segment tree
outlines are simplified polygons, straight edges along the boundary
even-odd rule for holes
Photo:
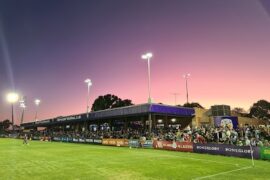
[[[245,113],[245,110],[243,108],[239,107],[235,107],[232,111],[238,114]]]
[[[91,110],[96,111],[101,110],[110,109],[118,107],[122,107],[126,106],[133,105],[132,101],[128,99],[125,99],[123,100],[115,95],[109,94],[107,94],[103,96],[98,96],[100,97],[96,98],[92,106]]]
[[[195,107],[204,109],[204,107],[198,103],[197,102],[194,102],[190,103],[186,103],[182,106],[184,107],[195,108]]]
[[[0,131],[6,131],[10,126],[12,124],[10,120],[6,119],[7,120],[2,120],[4,121],[0,122]]]
[[[254,103],[252,107],[251,106],[249,116],[252,117],[259,119],[266,120],[270,120],[270,102],[269,102],[265,100],[259,100],[258,102]]]
[[[243,108],[239,107],[236,107],[231,110],[231,111],[233,115],[235,115],[243,117],[250,117],[249,113],[246,112]]]

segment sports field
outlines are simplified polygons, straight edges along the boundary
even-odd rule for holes
[[[47,142],[31,141],[29,145],[23,145],[22,140],[10,139],[0,139],[0,179],[32,179],[89,179],[180,179],[246,179],[270,179],[270,161],[255,161],[255,167],[251,167],[251,161],[247,159],[218,156],[200,154],[175,152],[149,149],[137,149],[133,148],[101,146],[99,145],[79,144],[52,142]]]

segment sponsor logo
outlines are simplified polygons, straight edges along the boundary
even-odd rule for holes
[[[75,116],[71,116],[65,117],[57,118],[57,121],[65,121],[70,120],[81,119],[81,115],[77,115]]]
[[[270,155],[270,149],[264,149],[263,153],[267,155]]]
[[[207,150],[218,151],[219,151],[219,147],[215,147],[205,146],[197,146],[197,149]]]
[[[102,140],[100,139],[94,139],[93,142],[96,143],[102,143]]]
[[[225,148],[225,151],[228,152],[242,153],[246,153],[250,154],[251,152],[251,150],[245,149],[229,148]]]

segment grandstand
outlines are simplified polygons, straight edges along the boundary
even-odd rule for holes
[[[20,124],[24,129],[33,130],[37,130],[37,128],[44,127],[48,130],[52,129],[57,130],[61,129],[68,131],[78,131],[91,130],[91,127],[95,127],[99,128],[105,126],[103,125],[108,125],[109,128],[126,128],[130,126],[135,125],[139,126],[144,129],[149,129],[150,132],[154,128],[162,126],[164,127],[173,126],[183,128],[190,124],[195,113],[194,109],[181,107],[164,105],[158,104],[143,104],[139,105],[136,105],[125,107],[111,109],[99,111],[92,112],[88,114],[86,113],[66,116],[62,116],[50,119],[47,119],[35,122],[36,121]]]

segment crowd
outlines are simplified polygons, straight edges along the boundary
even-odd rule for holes
[[[129,139],[139,139],[144,136],[146,139],[151,140],[155,139],[158,140],[177,141],[182,142],[205,143],[232,144],[232,145],[243,146],[249,145],[256,146],[270,146],[270,127],[265,127],[245,126],[240,128],[234,129],[227,127],[214,127],[210,126],[198,127],[190,128],[192,127],[188,126],[184,129],[168,128],[159,128],[155,129],[150,133],[145,129],[135,129],[129,128],[125,129],[111,130],[109,128],[105,130],[100,130],[80,132],[72,131],[53,131],[33,132],[30,136],[38,136],[47,137],[49,140],[54,137],[74,138],[83,139],[101,139],[106,138]]]
[[[159,133],[157,138],[168,140],[174,140],[182,142],[206,143],[230,144],[241,146],[249,145],[256,146],[270,146],[270,128],[268,127],[245,126],[241,128],[234,129],[227,127],[213,127],[209,126],[203,127],[197,127],[193,128],[188,127],[181,131],[181,130],[174,131],[170,131],[166,133]]]

